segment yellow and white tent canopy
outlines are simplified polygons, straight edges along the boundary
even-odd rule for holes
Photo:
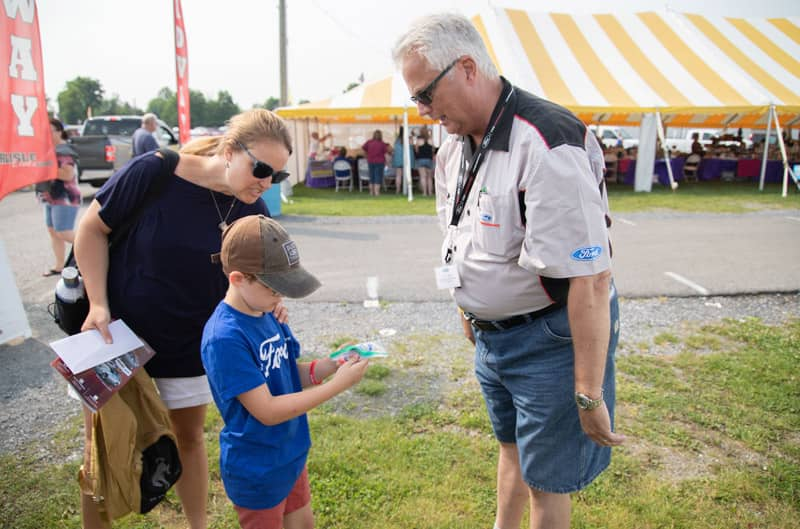
[[[531,12],[502,8],[492,8],[472,18],[500,72],[518,86],[572,109],[584,122],[636,126],[644,114],[659,111],[666,126],[765,128],[770,104],[775,106],[781,123],[791,125],[800,119],[800,18],[764,19],[714,17],[668,12],[579,15]],[[401,116],[410,96],[400,75],[396,74],[325,101],[277,110],[285,118],[317,118],[323,121],[392,121]],[[423,121],[412,104],[408,108],[410,123]]]
[[[795,119],[800,109],[800,30],[797,19],[740,19],[683,14],[650,12],[612,15],[600,14],[579,16],[495,8],[473,19],[501,73],[520,86],[569,108],[585,121],[622,125],[636,125],[644,113],[659,111],[666,124],[673,126],[713,127],[765,126],[768,106],[774,103],[781,117]]]
[[[278,108],[275,112],[288,119],[303,118],[315,118],[325,122],[361,123],[384,123],[402,121],[404,111],[407,106],[409,123],[432,123],[432,121],[419,116],[416,107],[410,100],[410,95],[402,78],[398,73],[380,80],[360,85],[345,93],[325,100],[291,107]]]

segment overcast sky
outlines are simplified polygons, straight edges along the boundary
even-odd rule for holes
[[[115,94],[143,109],[164,85],[175,89],[172,0],[37,0],[47,95],[53,103],[67,81],[79,76],[99,79],[108,97]],[[390,51],[394,41],[416,17],[435,12],[458,11],[470,17],[490,4],[485,0],[407,0],[398,2],[377,0],[287,0],[289,96],[291,100],[319,100],[341,92],[363,73],[368,82],[393,73]],[[188,46],[190,87],[214,99],[218,91],[227,90],[243,110],[279,94],[278,0],[182,0]],[[546,0],[509,0],[492,4],[544,12],[554,10],[567,13],[630,12],[670,9],[681,12],[744,17],[780,17],[800,15],[799,0],[751,0],[736,2],[729,0],[676,0],[668,2],[648,0]]]

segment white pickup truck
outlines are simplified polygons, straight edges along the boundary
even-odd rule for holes
[[[638,146],[638,138],[633,138],[624,128],[609,126],[600,126],[599,129],[594,125],[589,125],[589,130],[593,132],[605,146],[607,148],[622,147],[626,149]]]
[[[719,131],[712,129],[693,129],[686,132],[684,137],[669,137],[665,139],[666,147],[671,151],[676,150],[679,152],[688,154],[691,153],[691,148],[693,141],[693,135],[697,133],[701,144],[705,148],[712,144],[713,139],[719,135]]]

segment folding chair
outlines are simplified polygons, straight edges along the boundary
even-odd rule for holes
[[[367,159],[362,157],[358,159],[357,164],[358,181],[359,185],[359,191],[362,191],[365,187],[369,189],[370,180],[369,169],[369,165]]]
[[[687,182],[692,181],[698,181],[697,175],[700,163],[702,159],[700,155],[695,153],[688,156],[684,164],[683,169],[684,180]]]
[[[338,192],[339,187],[348,187],[349,192],[353,190],[353,180],[352,169],[349,162],[345,160],[336,160],[333,165],[333,169],[335,180],[335,192]]]

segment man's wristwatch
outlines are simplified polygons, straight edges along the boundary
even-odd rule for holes
[[[593,399],[584,393],[578,392],[575,393],[575,400],[578,407],[582,410],[589,411],[598,408],[604,402],[603,397],[603,392],[601,389],[601,396],[597,399]]]

